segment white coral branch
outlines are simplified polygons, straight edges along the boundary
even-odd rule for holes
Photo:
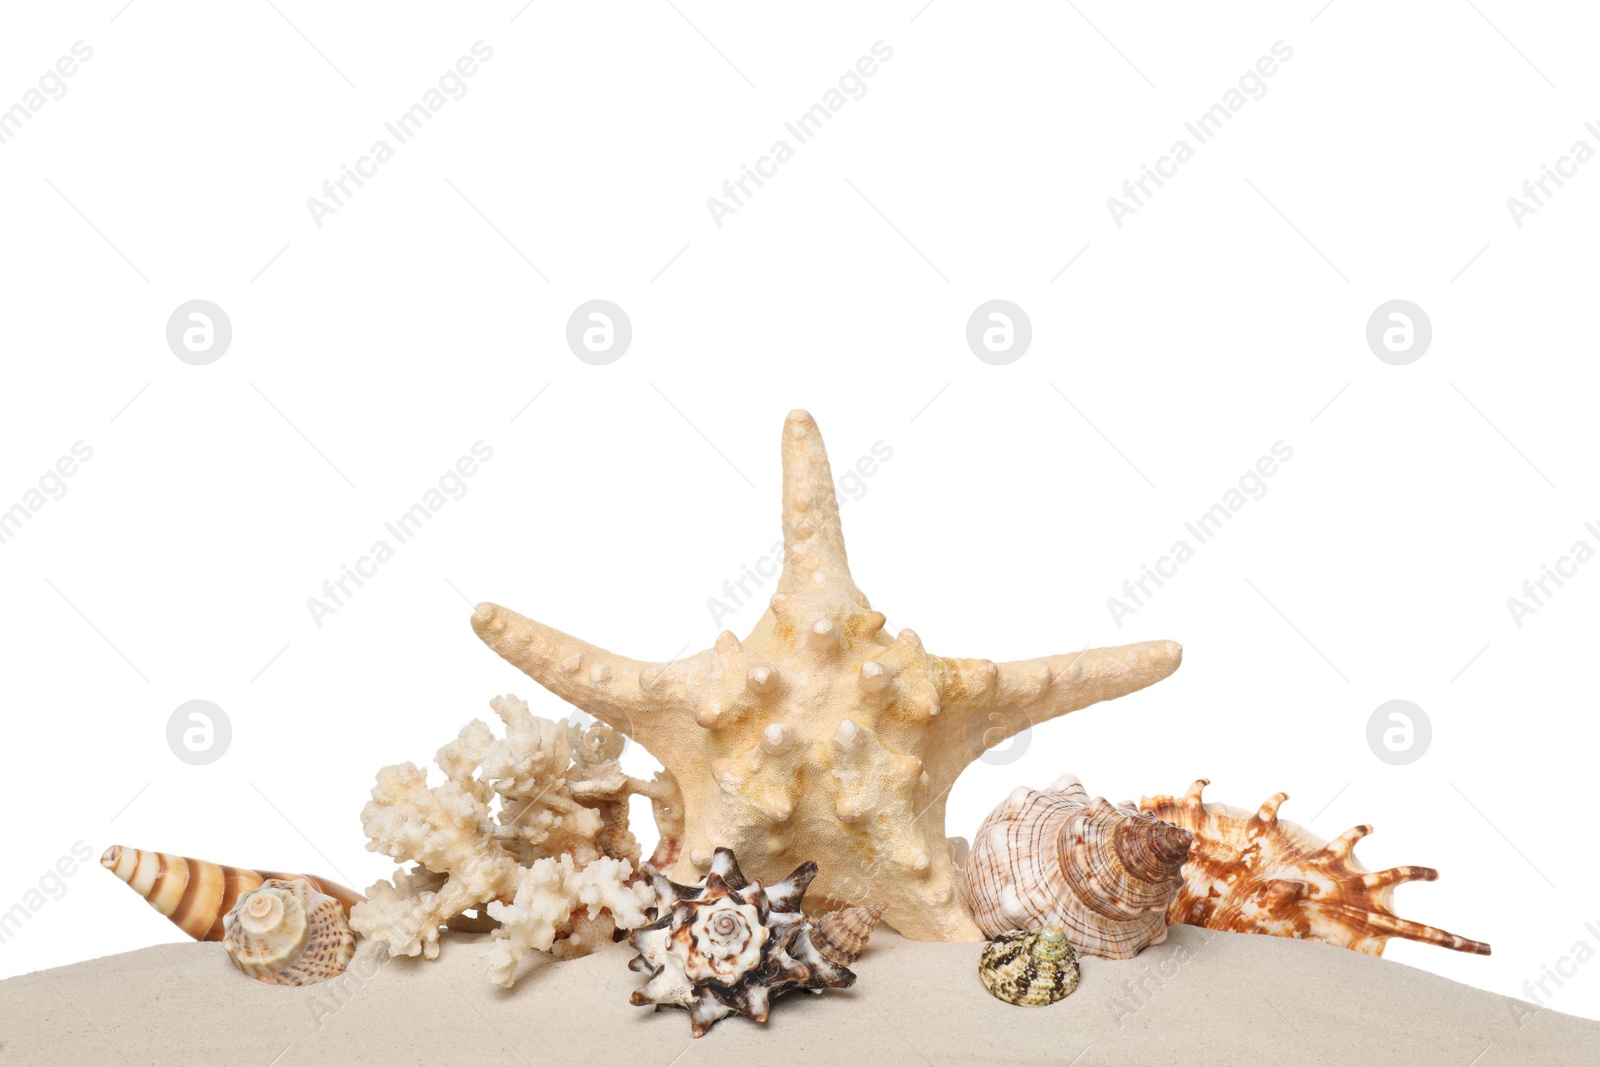
[[[479,910],[469,926],[498,920],[500,927],[490,963],[493,980],[512,985],[531,952],[552,952],[561,959],[584,955],[610,940],[613,931],[645,925],[652,894],[636,873],[640,847],[627,826],[629,796],[636,792],[652,797],[659,814],[667,797],[677,795],[669,779],[646,783],[624,775],[616,759],[623,741],[608,726],[591,727],[587,733],[531,715],[525,702],[508,695],[490,701],[506,730],[500,739],[480,720],[474,720],[436,754],[446,780],[430,787],[426,771],[409,762],[382,768],[362,814],[369,849],[414,866],[374,885],[350,917],[357,933],[386,944],[390,954],[437,958],[441,929],[462,924],[464,912]],[[680,830],[664,824],[663,840],[677,841]]]
[[[632,929],[648,922],[645,910],[655,899],[649,885],[631,881],[634,867],[626,861],[603,857],[579,869],[566,855],[556,858],[544,858],[519,872],[515,896],[511,904],[489,903],[487,913],[502,924],[491,952],[491,979],[509,988],[519,975],[519,965],[534,951],[553,951],[560,959],[584,955],[608,939],[615,928]]]

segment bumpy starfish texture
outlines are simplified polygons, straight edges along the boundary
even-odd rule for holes
[[[611,653],[489,602],[477,605],[471,624],[485,643],[544,687],[643,744],[681,787],[686,822],[683,841],[667,873],[679,882],[694,883],[709,869],[715,848],[733,848],[756,878],[775,879],[803,862],[816,861],[822,870],[811,895],[828,907],[882,903],[885,922],[913,940],[984,940],[965,907],[944,829],[946,796],[963,769],[994,745],[1036,724],[1143,688],[1171,674],[1182,661],[1176,642],[1155,641],[1003,663],[931,655],[909,628],[892,635],[854,583],[848,567],[831,471],[818,428],[809,413],[796,410],[786,420],[782,446],[784,565],[769,607],[743,642],[724,630],[711,649],[666,664],[636,660]]]

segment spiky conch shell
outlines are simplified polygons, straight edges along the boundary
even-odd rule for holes
[[[1436,869],[1409,865],[1371,873],[1352,855],[1355,844],[1373,831],[1371,825],[1357,825],[1328,843],[1276,814],[1288,795],[1280,792],[1267,799],[1255,813],[1203,801],[1202,793],[1209,780],[1198,778],[1181,798],[1162,796],[1141,798],[1140,807],[1161,819],[1189,830],[1195,837],[1184,873],[1185,884],[1168,909],[1168,921],[1227,931],[1257,933],[1318,941],[1380,956],[1389,937],[1399,937],[1464,952],[1490,955],[1490,945],[1395,916],[1393,909],[1393,887],[1407,882],[1436,880]]]
[[[249,976],[265,983],[296,986],[313,984],[342,974],[354,954],[355,939],[340,901],[318,891],[306,877],[267,880],[260,886],[243,894],[224,918],[224,946],[236,965]]]
[[[304,875],[236,868],[181,856],[113,845],[102,854],[100,863],[192,938],[202,941],[220,941],[224,935],[224,919],[242,895],[261,886],[266,880],[305,878],[316,890],[338,901],[347,918],[351,907],[367,898],[330,880]]]
[[[1076,989],[1080,977],[1077,955],[1059,927],[1047,926],[1038,931],[1015,930],[1002,933],[986,945],[980,954],[979,973],[985,988],[998,999],[1018,1006],[1043,1006],[1062,1000]]]
[[[718,848],[713,855],[710,872],[698,887],[675,884],[646,863],[642,868],[657,892],[657,920],[632,934],[628,942],[638,951],[629,968],[651,975],[645,985],[630,995],[633,1005],[676,1006],[689,1010],[694,1037],[703,1036],[717,1020],[734,1013],[765,1023],[773,997],[794,989],[846,988],[855,982],[855,975],[836,957],[860,952],[871,924],[883,913],[881,908],[852,909],[854,914],[830,924],[826,932],[809,922],[799,908],[806,889],[818,872],[815,863],[805,863],[785,880],[769,887],[745,879],[730,849]]]
[[[1190,834],[1130,807],[1118,807],[1101,798],[1090,798],[1076,777],[1066,774],[1045,791],[1019,787],[981,824],[963,872],[968,903],[979,928],[991,938],[1016,929],[1037,930],[1047,925],[1059,926],[1080,953],[1112,959],[1129,959],[1145,947],[1165,940],[1168,906],[1183,884],[1180,871],[1189,849]]]

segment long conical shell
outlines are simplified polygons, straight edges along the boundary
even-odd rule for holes
[[[978,927],[991,938],[1016,929],[1031,931],[1058,925],[1080,953],[1114,959],[1128,959],[1148,945],[1164,941],[1169,903],[1182,887],[1181,872],[1191,840],[1190,833],[1129,807],[1118,807],[1101,798],[1090,799],[1076,778],[1067,775],[1046,791],[1019,788],[983,822],[963,871],[968,902]]]
[[[1141,808],[1194,833],[1195,842],[1183,872],[1186,884],[1168,909],[1168,921],[1236,932],[1259,933],[1320,941],[1380,956],[1389,937],[1398,937],[1474,954],[1490,955],[1490,945],[1395,916],[1393,909],[1393,886],[1407,882],[1436,880],[1436,869],[1405,865],[1373,874],[1353,857],[1354,844],[1373,830],[1369,825],[1356,826],[1329,843],[1277,815],[1288,794],[1274,794],[1253,813],[1202,800],[1206,779],[1198,779],[1181,798],[1162,796],[1141,799]]]
[[[347,916],[352,906],[366,898],[337,883],[309,876],[235,868],[181,856],[113,845],[102,854],[101,863],[193,939],[215,942],[223,938],[223,920],[241,895],[261,886],[268,878],[287,879],[305,877],[318,891],[338,901]]]
[[[354,938],[341,902],[318,891],[306,877],[267,880],[259,887],[244,893],[224,918],[224,944],[230,956],[243,972],[264,983],[296,986],[316,983],[342,974],[354,953]]]
[[[883,904],[858,906],[827,913],[814,921],[811,936],[812,945],[832,962],[846,966],[856,961],[865,949],[872,932],[886,910]]]

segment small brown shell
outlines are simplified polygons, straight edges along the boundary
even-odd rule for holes
[[[1035,930],[1047,925],[1059,926],[1080,953],[1124,960],[1165,939],[1168,906],[1183,884],[1180,872],[1189,849],[1190,833],[1129,807],[1114,806],[1102,798],[1091,799],[1076,778],[1068,774],[1044,791],[1020,788],[990,814],[980,828],[963,871],[968,903],[979,929],[992,938],[1014,929]]]
[[[113,845],[103,853],[100,862],[188,935],[199,941],[220,941],[224,935],[223,920],[242,895],[262,885],[268,879],[306,878],[316,890],[338,901],[346,915],[354,904],[366,900],[362,895],[334,882],[309,876],[235,868],[181,856]]]
[[[886,909],[881,903],[868,906],[860,906],[827,913],[813,921],[810,933],[811,942],[817,951],[834,963],[845,966],[855,962],[865,949],[872,931]]]
[[[1328,843],[1276,814],[1288,795],[1280,792],[1267,799],[1254,814],[1218,803],[1205,804],[1201,795],[1209,780],[1197,779],[1182,798],[1159,796],[1141,799],[1140,808],[1193,833],[1194,843],[1183,871],[1185,883],[1168,908],[1168,921],[1222,930],[1314,940],[1380,956],[1389,937],[1399,937],[1468,953],[1489,955],[1490,945],[1395,916],[1393,909],[1393,887],[1407,882],[1436,880],[1437,870],[1407,865],[1371,873],[1352,855],[1355,843],[1373,831],[1370,825],[1358,825]]]

